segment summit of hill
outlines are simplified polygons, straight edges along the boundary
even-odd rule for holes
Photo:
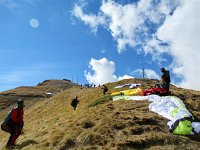
[[[39,100],[46,98],[46,97],[55,95],[60,92],[67,89],[78,85],[74,83],[67,79],[59,80],[55,80],[51,79],[53,80],[46,80],[40,83],[39,83],[35,86],[22,86],[12,89],[2,92],[0,92],[0,109],[4,109],[9,106],[15,103],[18,99],[22,99],[33,102]]]
[[[50,150],[54,149],[59,150],[64,150],[73,149],[77,150],[81,149],[94,150],[98,149],[105,150],[115,150],[144,149],[188,149],[195,150],[199,149],[200,141],[200,135],[192,135],[188,136],[176,135],[170,132],[167,123],[169,120],[153,112],[149,111],[149,101],[131,101],[125,100],[113,101],[110,93],[121,90],[121,89],[115,89],[116,86],[129,83],[140,83],[142,89],[148,89],[154,86],[157,80],[145,79],[128,79],[106,84],[109,90],[107,94],[103,96],[102,86],[93,88],[89,87],[84,87],[74,84],[68,88],[61,90],[51,97],[46,97],[32,104],[32,105],[26,102],[30,101],[25,99],[26,106],[24,110],[24,118],[25,124],[24,128],[25,134],[19,137],[17,141],[17,145],[14,149],[32,150],[33,149]],[[171,85],[170,88],[171,94],[178,97],[183,101],[187,108],[193,115],[196,119],[200,119],[200,91],[188,90]],[[4,150],[7,141],[10,135],[0,130],[0,149]],[[79,101],[77,110],[72,110],[71,101],[76,95]],[[5,109],[1,110],[0,119],[1,123],[10,109],[10,107],[5,107]],[[45,89],[45,85],[52,85],[54,88],[54,82],[44,82],[33,88]],[[14,91],[18,91],[18,88],[4,92],[3,93]],[[27,90],[22,93],[28,95],[29,90]],[[19,87],[22,89],[25,87]],[[47,89],[45,92],[49,92]],[[122,89],[127,89],[126,87]]]

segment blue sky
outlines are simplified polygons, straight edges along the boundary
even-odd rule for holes
[[[200,90],[200,80],[198,63],[200,59],[199,50],[200,34],[198,16],[199,18],[199,1],[195,0],[188,1],[186,0],[181,1],[177,0],[173,1],[167,0],[117,0],[103,0],[101,1],[87,0],[5,0],[0,0],[0,91],[6,90],[20,86],[31,86],[48,79],[61,79],[66,78],[77,82],[77,77],[80,84],[92,83],[99,84],[116,81],[121,79],[133,77],[141,77],[141,68],[144,67],[148,77],[159,79],[160,75],[159,67],[163,66],[170,70],[172,80],[173,84],[186,88]],[[198,72],[196,77],[194,72]],[[187,17],[187,22],[184,21]],[[191,36],[194,41],[191,41]]]

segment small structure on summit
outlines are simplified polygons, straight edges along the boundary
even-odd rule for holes
[[[47,92],[46,95],[46,97],[52,97],[54,94],[51,92]]]

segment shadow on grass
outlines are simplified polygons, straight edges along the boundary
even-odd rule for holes
[[[15,149],[21,149],[29,145],[33,144],[37,144],[39,143],[34,140],[28,140],[24,142],[16,146],[15,145]]]
[[[188,135],[187,137],[191,140],[196,142],[200,142],[200,134],[195,134],[197,135]]]

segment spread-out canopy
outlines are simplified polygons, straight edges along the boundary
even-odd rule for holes
[[[127,96],[136,95],[141,95],[142,93],[142,89],[141,88],[137,88],[135,89],[125,90],[117,92],[114,92],[110,94],[113,95],[129,95]]]
[[[130,83],[132,84],[128,84],[120,85],[113,88],[122,88],[128,86],[129,86],[129,90],[130,89],[137,87],[141,85],[140,83]]]
[[[173,131],[174,134],[180,134],[187,135],[191,134],[200,133],[200,123],[198,122],[194,122],[192,114],[187,110],[184,104],[181,99],[175,96],[167,96],[161,97],[157,95],[141,96],[131,96],[119,95],[113,97],[113,100],[147,100],[152,102],[149,106],[149,110],[159,114],[166,118],[170,120],[167,124],[168,124],[169,128]]]

